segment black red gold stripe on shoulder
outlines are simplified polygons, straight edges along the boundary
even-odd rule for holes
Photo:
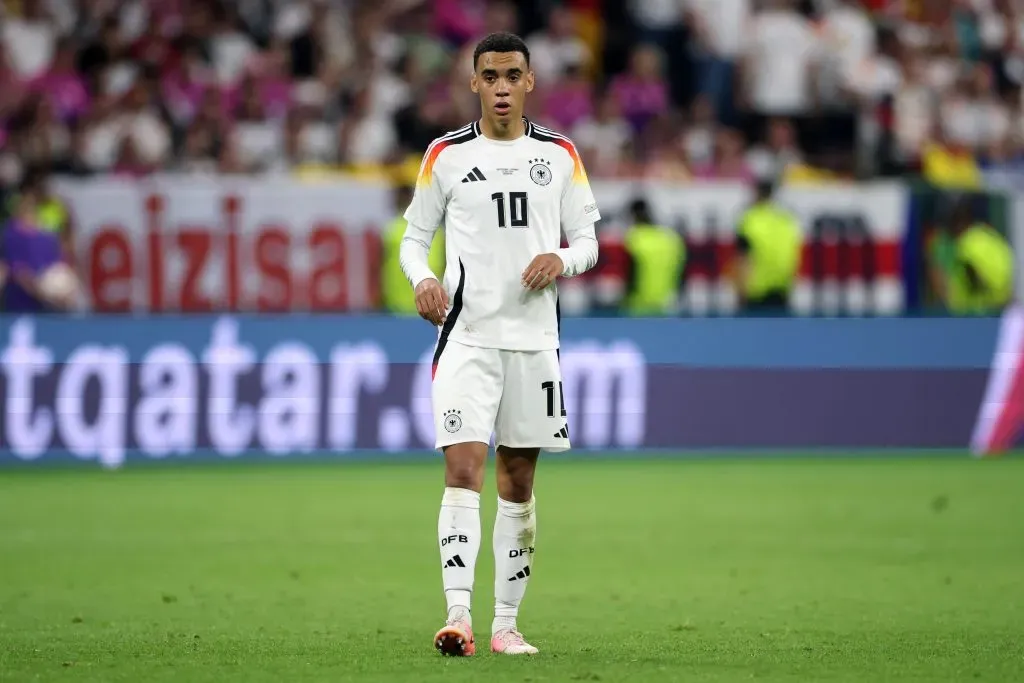
[[[448,147],[470,141],[479,135],[478,124],[474,122],[434,140],[428,148],[424,156],[424,163],[418,180],[419,184],[428,184],[432,183],[433,168],[441,152]]]
[[[528,136],[538,140],[555,144],[561,147],[568,153],[574,164],[573,177],[573,182],[581,182],[586,180],[586,175],[582,161],[575,146],[569,138],[554,131],[531,123],[527,126]]]

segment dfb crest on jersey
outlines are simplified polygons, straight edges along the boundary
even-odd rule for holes
[[[552,173],[550,167],[550,162],[544,159],[539,158],[535,159],[531,159],[529,163],[533,164],[530,170],[530,177],[535,183],[541,186],[547,186],[552,180]]]
[[[456,410],[449,410],[444,412],[444,428],[450,433],[454,433],[460,430],[462,425],[462,421],[460,415],[462,411]]]

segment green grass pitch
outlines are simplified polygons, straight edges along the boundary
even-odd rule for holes
[[[430,645],[444,614],[435,526],[442,483],[440,462],[358,463],[130,467],[122,471],[44,470],[0,472],[0,681],[191,682],[375,681],[386,682],[748,681],[877,683],[887,681],[1024,681],[1024,459],[976,462],[967,457],[878,457],[681,459],[551,458],[541,463],[537,490],[539,521],[536,563],[519,624],[542,653],[531,659],[500,658],[487,651],[493,584],[490,533],[495,506],[491,476],[482,508],[485,533],[478,570],[475,612],[481,653],[470,659],[442,659]]]

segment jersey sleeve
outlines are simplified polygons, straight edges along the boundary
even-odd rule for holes
[[[431,144],[424,156],[420,167],[412,200],[404,215],[407,222],[420,228],[435,231],[443,222],[446,205],[446,198],[440,173],[439,156],[446,146],[445,142],[438,140]]]
[[[440,154],[447,145],[442,141],[435,141],[428,149],[421,164],[412,200],[404,215],[407,225],[405,234],[400,245],[399,256],[401,268],[414,288],[425,279],[436,277],[429,264],[429,256],[435,233],[443,222],[446,208],[446,197],[438,162]]]
[[[571,160],[572,167],[570,171],[571,176],[566,183],[563,191],[561,211],[561,219],[563,227],[567,234],[582,227],[596,224],[601,217],[596,201],[592,192],[584,166],[576,148],[570,141],[563,145],[568,153]]]
[[[569,246],[556,252],[562,260],[564,267],[563,276],[569,277],[578,275],[590,269],[596,264],[598,255],[598,245],[595,232],[595,225],[601,216],[581,159],[575,146],[569,141],[559,142],[568,153],[571,163],[570,176],[565,184],[561,201],[561,223]]]

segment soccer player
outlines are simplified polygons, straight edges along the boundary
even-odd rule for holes
[[[440,328],[433,363],[432,398],[437,446],[445,455],[445,484],[438,524],[442,577],[448,611],[446,624],[433,638],[436,648],[447,655],[473,655],[475,648],[470,611],[476,561],[481,542],[480,495],[492,432],[496,447],[497,514],[493,534],[495,565],[495,610],[491,631],[491,651],[508,654],[536,654],[517,628],[517,614],[532,574],[536,532],[534,474],[540,450],[565,451],[570,447],[558,359],[559,329],[557,278],[579,275],[596,265],[598,249],[594,226],[600,215],[577,150],[568,138],[536,125],[523,116],[525,97],[535,87],[526,44],[514,34],[498,33],[487,36],[476,46],[470,88],[481,97],[482,118],[435,140],[425,152],[413,198],[405,216],[409,224],[399,250],[402,267],[414,288],[418,313]],[[428,253],[435,231],[443,224],[446,238],[446,267],[443,286],[428,267]],[[560,249],[562,229],[570,246]]]

